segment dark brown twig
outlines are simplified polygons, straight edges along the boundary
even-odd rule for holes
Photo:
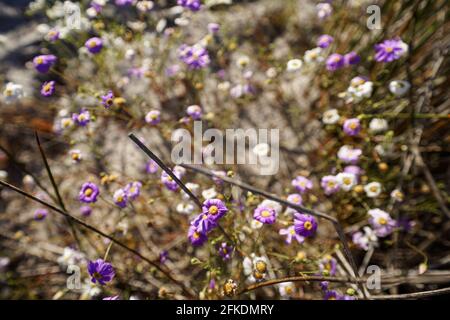
[[[74,222],[98,234],[103,237],[108,239],[124,249],[135,255],[145,261],[149,264],[157,269],[175,284],[180,287],[183,291],[188,297],[193,298],[197,296],[183,283],[173,277],[169,272],[165,270],[157,263],[144,256],[136,250],[129,247],[125,244],[113,237],[107,234],[85,222],[75,217],[63,210],[22,190],[0,179],[0,185],[1,185],[22,195],[36,202],[41,204],[54,211],[64,216]]]
[[[55,180],[54,179],[52,172],[48,163],[47,158],[43,149],[37,132],[35,130],[35,136],[38,147],[43,161],[48,175],[60,206],[63,211],[66,211],[66,209]],[[81,241],[79,239],[77,234],[76,229],[73,223],[70,219],[66,218],[67,222],[68,223],[71,230],[71,232],[80,250],[82,249],[81,245]]]
[[[20,162],[4,147],[0,145],[0,148],[12,162],[15,167],[16,167],[25,174],[31,176],[38,187],[48,195],[52,200],[56,202],[57,198],[51,193],[49,191],[39,180],[33,173],[26,168],[26,165]]]
[[[198,197],[193,194],[184,184],[173,172],[166,164],[161,160],[147,147],[132,133],[130,132],[129,137],[140,149],[160,166],[178,185],[182,190],[186,192],[191,199],[196,203],[200,210],[202,210],[202,204]],[[219,229],[233,245],[240,254],[244,255],[239,249],[236,245],[235,241],[231,237],[223,228],[219,223],[218,226]]]

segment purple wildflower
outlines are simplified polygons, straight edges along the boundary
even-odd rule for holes
[[[293,194],[288,195],[287,200],[289,202],[294,203],[292,204],[302,205],[302,198],[300,194],[295,193]]]
[[[94,283],[98,283],[104,286],[106,282],[111,282],[115,275],[115,272],[113,266],[109,263],[108,263],[101,259],[97,259],[96,261],[89,261],[88,264],[88,271],[91,277],[91,281]]]
[[[187,64],[190,69],[200,69],[210,64],[210,59],[206,48],[199,44],[194,44],[196,45],[190,46],[183,44],[179,49],[179,58],[186,64]]]
[[[125,208],[127,204],[128,200],[128,196],[126,191],[125,190],[120,188],[114,192],[113,197],[114,203],[121,208]]]
[[[276,211],[272,208],[264,206],[258,206],[254,211],[254,213],[253,218],[258,221],[265,224],[273,224],[276,220]]]
[[[358,134],[361,130],[361,127],[360,120],[357,118],[346,119],[343,125],[343,129],[346,134],[350,136],[354,136]]]
[[[206,234],[217,226],[217,222],[216,221],[212,216],[207,213],[200,213],[199,215],[195,217],[193,221],[192,220],[191,225],[194,225],[198,231],[204,234]]]
[[[390,62],[398,59],[402,57],[406,53],[408,49],[406,44],[398,38],[396,39],[386,40],[383,42],[375,45],[375,52],[376,50],[375,59],[378,62]]]
[[[112,91],[110,89],[107,94],[101,96],[103,106],[107,109],[108,109],[113,105],[114,101],[114,95]]]
[[[336,259],[330,256],[326,256],[320,260],[319,264],[319,268],[322,274],[322,275],[329,276],[334,276],[336,272],[337,263]]]
[[[325,34],[319,37],[317,42],[317,46],[324,49],[329,47],[330,45],[334,40],[332,36]]]
[[[174,77],[180,70],[180,66],[177,64],[175,64],[168,67],[167,67],[165,72],[166,76],[170,77]]]
[[[359,158],[362,154],[362,150],[357,148],[352,148],[354,147],[347,145],[343,145],[339,150],[337,154],[338,158],[344,162],[354,164],[358,162]]]
[[[161,179],[162,183],[166,186],[166,188],[172,191],[177,191],[179,187],[176,181],[173,180],[171,176],[169,176],[164,170],[161,175]],[[178,176],[180,175],[175,172],[174,173],[176,177],[177,175],[177,178],[181,178]]]
[[[200,120],[202,116],[202,110],[200,106],[196,105],[192,105],[187,107],[186,112],[193,120]]]
[[[149,124],[153,125],[157,125],[160,121],[160,111],[156,110],[152,110],[148,112],[145,117],[145,121]]]
[[[317,15],[320,20],[324,19],[328,17],[332,14],[333,10],[332,6],[328,3],[326,2],[322,2],[324,3],[320,3],[316,4]]]
[[[47,82],[44,82],[41,88],[40,92],[42,96],[47,97],[53,95],[53,94],[55,91],[55,81],[51,81]]]
[[[214,220],[212,221],[216,221],[226,214],[228,210],[224,203],[220,200],[218,199],[209,199],[205,200],[202,207],[202,213],[207,214]]]
[[[115,4],[118,6],[124,6],[131,5],[133,4],[135,0],[115,0]]]
[[[83,184],[79,193],[79,199],[81,202],[88,203],[92,203],[97,201],[97,197],[99,194],[99,189],[95,184],[90,182],[87,182]]]
[[[200,0],[178,0],[177,3],[179,5],[192,11],[196,11],[200,10],[201,6],[201,4]]]
[[[321,186],[323,189],[325,194],[328,195],[332,194],[340,190],[340,186],[339,182],[336,176],[331,175],[327,175],[327,176],[322,177],[321,182]]]
[[[48,213],[48,210],[41,208],[39,209],[37,209],[34,213],[34,220],[39,221],[43,220],[47,217]]]
[[[207,26],[209,33],[213,33],[212,34],[219,32],[220,28],[220,25],[217,23],[209,23]]]
[[[57,57],[53,55],[38,55],[40,56],[36,56],[33,60],[33,63],[36,70],[41,73],[47,73],[52,66],[56,63],[57,59]]]
[[[88,110],[82,109],[80,113],[73,113],[72,115],[72,119],[77,125],[85,127],[90,121],[90,114]]]
[[[95,54],[99,53],[103,47],[103,40],[97,37],[92,37],[85,42],[85,46],[88,50],[90,53]]]
[[[344,61],[346,66],[354,65],[359,63],[361,59],[359,55],[355,52],[353,51],[344,55]]]
[[[142,188],[142,183],[138,181],[134,181],[136,182],[129,183],[126,185],[125,190],[126,193],[128,198],[131,200],[135,200],[140,194],[141,186]]]
[[[119,295],[115,295],[117,296],[111,296],[103,298],[102,300],[108,301],[111,300],[119,300]]]
[[[146,173],[148,173],[153,174],[157,172],[159,167],[155,161],[151,160],[149,160],[146,164],[145,169]]]
[[[297,176],[291,183],[297,190],[297,191],[301,193],[305,193],[307,190],[311,190],[313,186],[313,185],[312,181],[302,176]]]
[[[207,240],[207,236],[199,231],[196,226],[192,225],[191,225],[188,232],[188,237],[190,241],[193,246],[200,246]]]
[[[385,237],[392,233],[396,225],[396,221],[386,212],[380,209],[376,208],[377,209],[372,209],[368,211],[369,217],[370,215],[369,221],[375,232],[376,236],[381,237]]]
[[[230,259],[233,253],[234,249],[234,247],[230,245],[229,244],[228,246],[226,242],[222,242],[218,247],[218,250],[219,254],[223,259],[225,261]]]
[[[60,36],[60,32],[54,29],[50,30],[47,34],[47,38],[50,42],[54,42],[58,40]]]
[[[317,223],[316,219],[312,216],[307,214],[300,213],[296,213],[294,217],[294,223],[295,231],[297,234],[306,238],[312,236],[315,232],[317,228]]]
[[[291,244],[293,237],[299,244],[303,243],[305,238],[302,236],[296,233],[295,228],[295,226],[289,226],[289,227],[284,229],[280,229],[279,233],[280,235],[284,235],[286,236],[286,240],[284,241],[288,244]]]
[[[83,206],[80,208],[80,212],[82,216],[86,217],[90,216],[92,212],[92,208],[89,206]]]
[[[163,264],[168,260],[168,251],[166,250],[164,250],[160,252],[159,257],[160,263]]]
[[[359,166],[353,165],[349,165],[345,167],[344,170],[345,173],[349,173],[353,174],[357,177],[359,177],[364,171]]]
[[[326,62],[326,66],[327,70],[331,71],[335,71],[343,67],[345,63],[344,58],[342,55],[336,53],[332,53],[327,59]]]
[[[324,300],[340,300],[340,297],[338,293],[334,290],[327,290],[325,293]]]

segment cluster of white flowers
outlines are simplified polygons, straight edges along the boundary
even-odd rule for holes
[[[372,94],[373,90],[373,82],[368,80],[363,77],[359,77],[352,78],[350,85],[347,90],[347,91],[340,94],[340,97],[345,99],[346,103],[358,102],[366,98],[370,98]]]

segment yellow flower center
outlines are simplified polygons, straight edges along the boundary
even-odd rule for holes
[[[264,210],[261,212],[261,216],[263,217],[267,217],[271,216],[271,215],[270,211],[266,210]]]
[[[335,186],[335,182],[331,181],[330,181],[327,183],[328,187],[333,188]]]
[[[260,273],[265,273],[267,269],[267,266],[265,262],[263,261],[258,261],[257,263],[256,261],[255,267],[256,271]]]
[[[384,218],[379,218],[379,220],[378,221],[380,225],[383,225],[387,224],[387,220]]]
[[[385,51],[388,53],[389,53],[393,52],[393,48],[391,47],[386,47]]]
[[[42,57],[38,57],[36,60],[36,63],[39,64],[43,64],[44,60]]]
[[[310,221],[306,221],[304,224],[304,228],[307,230],[311,230],[312,228],[312,223]]]
[[[293,229],[291,229],[290,232],[291,235],[295,235],[295,230]]]
[[[87,196],[88,196],[92,195],[93,191],[91,188],[89,188],[85,190],[84,194]]]
[[[208,212],[213,215],[217,214],[218,212],[218,207],[214,205],[212,206],[208,209]]]
[[[43,89],[44,89],[45,92],[47,92],[51,91],[51,87],[52,87],[50,83],[49,83],[45,85]]]
[[[344,184],[349,185],[351,184],[351,179],[349,178],[344,178],[343,180]]]
[[[285,292],[288,294],[292,294],[293,290],[294,289],[290,286],[286,286],[288,287],[285,287]]]
[[[194,232],[193,237],[195,239],[199,239],[200,238],[200,234],[198,232]]]
[[[88,45],[90,48],[93,48],[98,44],[94,41],[90,41]]]
[[[373,187],[370,187],[370,191],[373,192],[377,192],[378,190],[379,189],[375,186],[371,186]]]
[[[355,122],[353,122],[348,126],[352,129],[356,129],[357,127],[357,123]]]

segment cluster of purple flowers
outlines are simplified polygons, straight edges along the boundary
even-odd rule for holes
[[[331,54],[327,59],[326,62],[326,66],[327,70],[331,71],[335,71],[345,66],[349,66],[354,65],[359,63],[361,59],[359,55],[355,52],[353,51],[351,52],[344,55],[344,56],[340,54],[336,53]]]
[[[192,245],[199,246],[203,244],[207,239],[207,235],[213,228],[217,227],[219,219],[225,215],[228,210],[224,203],[219,199],[207,199],[203,204],[201,213],[191,221],[191,225],[188,232],[188,237]]]
[[[142,182],[136,181],[134,182],[129,183],[124,187],[126,188],[121,188],[116,190],[113,196],[114,203],[121,208],[125,208],[127,206],[128,202],[134,200],[140,195],[140,191],[142,186]]]
[[[210,64],[210,60],[209,55],[207,49],[201,45],[197,44],[190,46],[183,44],[179,49],[179,58],[191,69],[200,69]]]
[[[199,0],[178,0],[177,3],[179,5],[192,11],[197,11],[201,9],[201,1]]]

